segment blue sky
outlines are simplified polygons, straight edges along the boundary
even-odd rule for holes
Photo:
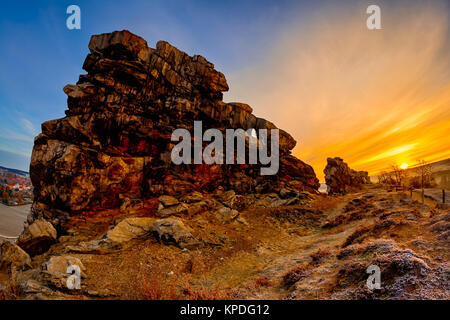
[[[0,165],[27,170],[34,138],[40,131],[40,124],[47,120],[63,117],[67,98],[61,89],[67,84],[76,82],[79,74],[85,73],[81,67],[88,50],[87,46],[91,35],[116,30],[127,29],[145,38],[152,47],[159,40],[166,40],[190,54],[202,54],[226,75],[245,66],[270,48],[273,40],[286,23],[294,18],[311,4],[295,1],[274,1],[268,0],[246,1],[112,1],[10,1],[1,4],[0,17]],[[81,9],[81,30],[68,30],[65,23],[67,18],[66,9],[70,4],[77,4]]]

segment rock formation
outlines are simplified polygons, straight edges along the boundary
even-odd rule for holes
[[[297,142],[286,132],[280,129],[280,169],[276,176],[260,176],[259,165],[176,165],[171,162],[171,133],[178,128],[185,128],[192,132],[194,120],[203,120],[203,129],[216,128],[224,132],[228,128],[276,129],[274,124],[252,114],[252,107],[242,103],[227,103],[222,101],[223,92],[228,90],[228,85],[223,74],[214,69],[214,65],[199,55],[190,56],[164,41],[159,41],[154,49],[149,47],[145,40],[127,31],[116,32],[91,36],[89,51],[83,66],[87,73],[80,76],[76,85],[66,85],[63,91],[68,95],[66,117],[42,123],[42,133],[36,137],[30,166],[30,173],[34,188],[34,201],[28,223],[42,217],[51,222],[57,229],[61,227],[61,220],[87,211],[94,212],[105,209],[118,208],[126,209],[130,205],[146,206],[149,200],[165,195],[180,197],[194,191],[205,193],[213,191],[220,186],[227,190],[233,190],[240,194],[280,191],[284,186],[298,190],[316,191],[319,185],[312,168],[289,153]]]
[[[348,192],[353,188],[358,188],[362,185],[371,183],[367,171],[356,171],[352,169],[339,157],[334,158],[327,158],[327,165],[324,170],[325,178],[327,186],[327,191],[329,195],[336,194],[344,194]]]

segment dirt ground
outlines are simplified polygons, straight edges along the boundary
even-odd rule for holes
[[[185,221],[195,237],[210,244],[204,247],[190,250],[159,243],[153,236],[143,240],[133,240],[124,247],[99,254],[87,254],[69,253],[81,260],[86,269],[86,278],[82,278],[82,290],[78,292],[60,291],[56,298],[71,299],[359,299],[363,298],[388,299],[406,299],[411,298],[448,299],[450,294],[448,234],[450,211],[434,209],[435,204],[428,198],[426,210],[422,212],[420,203],[400,192],[389,192],[375,186],[370,186],[360,192],[339,196],[316,195],[308,204],[271,208],[245,209],[240,214],[246,223],[236,221],[221,225],[208,223],[205,212]],[[380,264],[382,289],[372,292],[366,288],[366,267],[372,264]],[[44,262],[52,254],[63,251],[71,243],[71,239],[62,239],[50,252],[34,259],[34,265]]]

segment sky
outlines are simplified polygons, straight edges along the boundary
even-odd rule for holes
[[[394,164],[413,163],[419,159],[435,161],[450,157],[450,4],[446,1],[269,1],[188,1],[61,1],[21,1],[2,3],[0,16],[0,165],[27,170],[34,138],[40,131],[40,124],[47,120],[64,117],[66,97],[62,90],[65,85],[76,82],[79,75],[85,73],[81,68],[87,52],[90,35],[125,29],[142,36],[153,48],[158,40],[165,40],[191,55],[202,54],[226,76],[230,88],[223,100],[245,102],[252,106],[256,116],[268,119],[291,134],[298,142],[292,153],[312,166],[321,181],[327,157],[341,156],[352,168],[369,171],[373,176]],[[73,3],[81,8],[81,30],[67,30],[66,25],[66,8]],[[381,9],[381,30],[369,30],[366,26],[368,4],[378,4]]]

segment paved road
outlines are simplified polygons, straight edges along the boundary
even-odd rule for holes
[[[30,210],[31,205],[15,206],[7,206],[0,203],[0,240],[7,239],[14,240],[21,233],[23,229],[24,223],[28,214]]]
[[[426,198],[434,200],[437,203],[442,203],[443,200],[442,189],[433,188],[427,188],[423,190],[426,197]],[[450,190],[445,190],[445,194],[446,194],[445,198],[445,202],[446,204],[450,204]],[[415,195],[419,195],[418,196],[419,201],[421,198],[421,189],[415,189],[414,192]]]

